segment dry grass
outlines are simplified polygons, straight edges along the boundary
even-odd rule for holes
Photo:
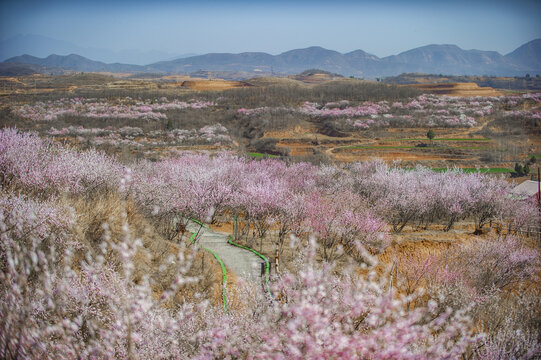
[[[247,80],[247,82],[254,86],[262,87],[275,86],[293,86],[308,87],[309,85],[297,80],[289,78],[281,77],[259,77]]]
[[[86,257],[87,252],[96,255],[103,240],[108,238],[110,242],[118,243],[128,237],[133,240],[140,239],[142,246],[132,260],[134,264],[134,271],[131,279],[137,283],[145,276],[149,276],[155,297],[159,297],[163,291],[167,289],[179,274],[179,268],[187,264],[178,264],[178,254],[182,253],[187,263],[191,262],[191,266],[183,276],[200,279],[195,283],[188,283],[181,287],[174,300],[181,302],[194,298],[200,294],[210,299],[218,305],[222,300],[216,301],[214,294],[220,291],[221,269],[212,257],[202,252],[186,246],[186,240],[181,243],[176,243],[165,240],[157,231],[149,220],[142,215],[132,200],[123,198],[117,193],[110,192],[99,194],[92,198],[84,197],[64,200],[74,208],[77,218],[74,228],[74,238],[82,246],[76,256],[76,260],[80,261]],[[119,267],[120,263],[113,252],[109,252],[106,258]]]

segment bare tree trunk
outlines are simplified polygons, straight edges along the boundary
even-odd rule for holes
[[[279,251],[280,237],[278,236],[276,241],[275,248],[275,272],[278,273],[279,271]]]

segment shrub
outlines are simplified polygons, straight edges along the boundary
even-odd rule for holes
[[[523,176],[524,174],[524,169],[522,165],[518,163],[515,163],[515,165],[514,169],[517,176]]]
[[[529,175],[530,171],[530,168],[528,164],[526,163],[523,168],[523,174],[525,175]]]

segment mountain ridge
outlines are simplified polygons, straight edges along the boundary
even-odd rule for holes
[[[173,59],[195,55],[193,54],[180,54],[173,52],[167,52],[155,50],[121,49],[111,50],[112,49],[93,47],[83,47],[70,42],[56,39],[45,36],[33,34],[17,34],[17,35],[6,38],[0,40],[0,61],[23,54],[27,54],[39,57],[46,57],[51,54],[67,55],[68,54],[77,54],[87,58],[108,63],[134,63],[140,65],[151,63],[167,59]]]
[[[5,60],[4,63],[14,63],[29,64],[75,71],[98,72],[132,72],[181,73],[186,74],[203,71],[220,71],[243,72],[256,74],[280,74],[285,75],[298,73],[310,68],[317,68],[346,76],[372,78],[398,75],[402,73],[427,73],[457,75],[523,76],[528,73],[541,73],[541,39],[537,39],[522,45],[507,55],[503,55],[495,51],[465,50],[453,44],[431,44],[408,50],[395,55],[380,58],[359,49],[344,54],[318,46],[290,50],[277,55],[273,55],[263,52],[223,53],[212,53],[171,60],[155,62],[147,65],[136,65],[95,61],[75,54],[65,56],[52,54],[44,59],[29,55],[22,55]]]

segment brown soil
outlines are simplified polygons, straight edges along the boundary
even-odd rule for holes
[[[0,81],[11,82],[16,83],[20,83],[18,84],[23,83],[20,80],[14,77],[2,77],[4,76],[0,77]]]
[[[245,82],[239,81],[213,80],[187,80],[182,82],[181,86],[189,88],[193,90],[203,91],[206,90],[225,90],[233,88],[246,87],[253,86]]]
[[[210,225],[210,227],[213,231],[227,233],[232,234],[233,232],[233,224],[231,223],[218,223]]]
[[[501,91],[497,91],[490,87],[480,87],[475,83],[439,83],[435,84],[434,83],[430,84],[421,84],[401,85],[404,86],[411,87],[419,89],[429,93],[440,95],[457,96],[499,96],[504,95]]]
[[[482,118],[479,125],[473,128],[456,129],[442,128],[434,129],[438,139],[451,139],[450,141],[440,140],[434,141],[433,146],[421,147],[415,147],[422,143],[431,145],[426,137],[426,128],[411,128],[389,129],[350,133],[347,137],[332,137],[319,133],[315,125],[308,123],[300,125],[290,129],[265,132],[264,137],[280,139],[276,146],[280,149],[289,150],[290,156],[310,156],[314,154],[323,153],[330,159],[340,162],[349,162],[371,160],[379,158],[387,162],[399,159],[406,162],[436,167],[454,166],[463,167],[484,166],[488,165],[480,160],[482,154],[498,146],[494,141],[488,141],[477,133],[488,120]],[[492,167],[501,167],[501,164],[487,164]],[[368,148],[353,148],[357,146],[365,146]],[[453,139],[468,139],[463,141],[457,141]]]
[[[193,80],[190,76],[184,75],[168,75],[170,76],[165,76],[161,77],[161,79],[168,80],[175,80],[173,81],[181,82],[189,80]]]

